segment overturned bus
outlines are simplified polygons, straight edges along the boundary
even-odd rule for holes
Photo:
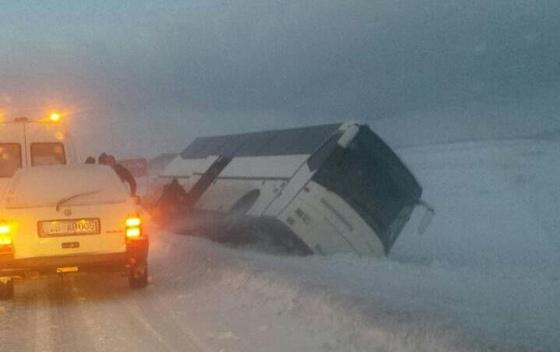
[[[197,138],[168,165],[160,176],[160,181],[167,182],[176,178],[188,193],[188,202],[193,211],[212,215],[212,223],[232,218],[238,224],[257,223],[276,233],[280,240],[285,239],[304,247],[308,253],[329,254],[343,252],[354,252],[361,255],[381,256],[388,254],[415,207],[421,203],[422,188],[412,174],[397,156],[368,126],[354,123],[341,123],[317,126],[231,135]]]

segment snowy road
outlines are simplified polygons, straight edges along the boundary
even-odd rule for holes
[[[140,291],[132,291],[128,288],[126,280],[118,275],[94,275],[67,276],[63,281],[57,278],[35,280],[18,286],[16,299],[12,302],[0,304],[0,327],[3,333],[1,341],[2,351],[177,351],[206,351],[210,350],[198,341],[189,329],[189,320],[177,323],[178,312],[170,305],[163,301],[167,297],[159,295],[157,288]]]
[[[279,351],[294,350],[317,351],[364,349],[369,333],[378,338],[377,345],[400,351],[402,342],[382,331],[364,331],[365,326],[339,314],[337,307],[330,307],[321,296],[307,291],[306,285],[294,288],[282,281],[274,282],[269,268],[259,273],[259,266],[273,264],[277,259],[284,276],[289,260],[218,247],[205,241],[166,234],[158,235],[153,251],[151,287],[143,291],[131,291],[127,286],[126,279],[116,275],[93,274],[68,276],[62,281],[58,278],[38,279],[17,286],[16,300],[0,303],[1,351],[8,351],[183,351]]]
[[[346,256],[331,258],[290,258],[228,248],[200,239],[165,233],[153,235],[151,284],[146,290],[131,291],[124,277],[98,274],[68,276],[62,281],[57,278],[39,279],[17,285],[15,301],[0,303],[1,351],[220,351],[495,351],[536,350],[526,347],[539,343],[538,351],[548,351],[558,341],[552,321],[560,315],[554,298],[560,291],[560,282],[548,278],[508,275],[498,278],[491,275],[437,265],[430,266],[363,259]],[[500,295],[500,290],[514,290],[516,295]]]
[[[225,277],[229,271],[223,266],[235,258],[236,251],[226,248],[216,248],[215,244],[166,233],[153,235],[151,284],[146,290],[134,291],[128,288],[126,279],[117,274],[92,274],[70,275],[61,280],[57,277],[37,279],[17,284],[15,301],[0,302],[0,328],[3,333],[0,342],[2,351],[219,351],[305,350],[324,350],[329,348],[327,332],[316,331],[317,327],[307,327],[292,317],[285,319],[281,316],[289,307],[277,306],[278,302],[270,306],[264,301],[256,311],[251,305],[257,304],[253,297],[255,287],[244,287],[249,275],[241,268],[236,268],[237,276]],[[231,295],[223,291],[224,287],[233,291]]]
[[[354,344],[352,327],[328,326],[331,321],[314,322],[305,316],[307,310],[297,307],[313,297],[302,296],[268,281],[269,275],[263,270],[263,278],[254,271],[253,260],[279,260],[289,264],[291,258],[281,258],[223,248],[207,241],[170,234],[153,234],[151,285],[146,290],[134,291],[128,288],[126,279],[117,274],[84,274],[67,276],[62,280],[57,277],[37,279],[16,285],[16,298],[12,301],[0,303],[1,351],[9,351],[180,351],[274,351],[297,350],[314,351],[347,350],[342,344]],[[343,332],[345,341],[340,340],[341,334],[334,331],[341,328],[349,330]],[[318,303],[322,311],[327,308]]]

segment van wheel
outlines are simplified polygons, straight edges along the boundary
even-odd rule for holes
[[[4,281],[0,281],[0,300],[5,300],[12,299],[14,296],[14,284],[13,279],[9,279]]]
[[[131,269],[128,279],[129,283],[129,287],[133,289],[138,289],[145,288],[148,283],[148,268],[147,263],[143,265],[139,265]]]

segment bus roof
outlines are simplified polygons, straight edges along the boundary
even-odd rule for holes
[[[180,156],[184,159],[206,158],[211,155],[219,155],[229,157],[252,156],[297,155],[313,153],[318,148],[331,136],[336,133],[343,123],[331,124],[287,129],[228,135],[197,138],[185,149],[181,152]]]

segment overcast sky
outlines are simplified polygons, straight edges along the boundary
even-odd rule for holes
[[[54,108],[68,113],[81,155],[108,150],[118,155],[153,155],[160,151],[180,149],[195,136],[312,124],[352,119],[370,123],[398,144],[410,137],[410,126],[423,125],[435,136],[461,139],[506,130],[514,134],[532,133],[560,127],[560,0],[505,0],[469,1],[465,0],[261,1],[254,0],[146,1],[3,1],[0,25],[0,110],[7,118],[20,115],[38,116]],[[430,138],[429,133],[420,133],[421,138]]]

